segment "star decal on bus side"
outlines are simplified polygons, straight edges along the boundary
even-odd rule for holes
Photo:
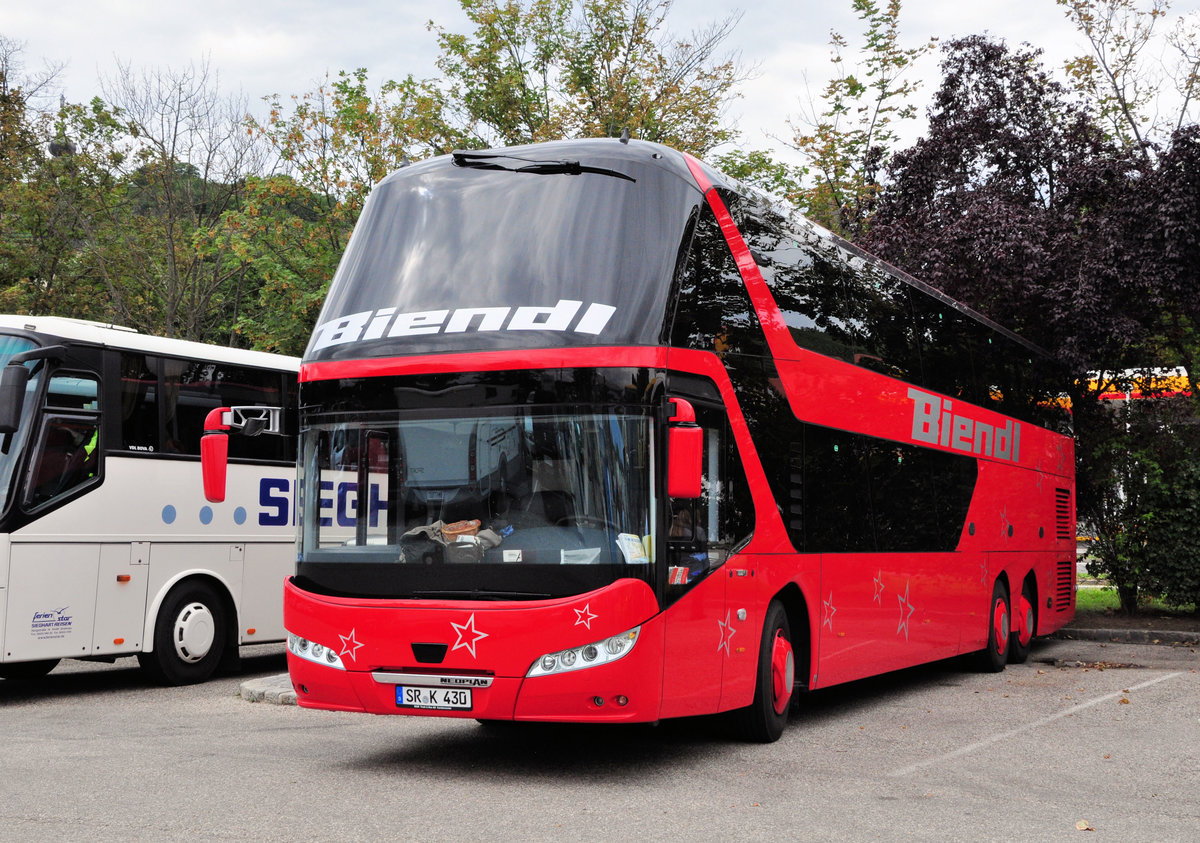
[[[575,626],[583,625],[590,631],[590,622],[598,617],[596,614],[590,612],[590,603],[585,605],[582,609],[574,609],[576,616]]]
[[[338,636],[341,641],[342,647],[338,655],[341,657],[349,656],[351,660],[355,660],[357,650],[363,646],[363,642],[358,642],[355,637],[356,630],[352,629],[349,635],[340,635]]]
[[[478,631],[475,627],[474,614],[472,613],[465,624],[450,623],[456,633],[457,639],[451,650],[452,652],[465,647],[473,658],[477,657],[476,650],[476,644],[484,638],[488,637],[488,633]]]
[[[902,596],[898,595],[898,600],[900,611],[900,618],[897,630],[898,636],[902,630],[905,638],[908,642],[910,618],[916,609],[909,600],[909,589],[910,583],[906,583],[905,593]]]
[[[731,656],[730,647],[730,642],[736,631],[732,626],[730,619],[730,612],[728,609],[724,620],[718,620],[718,624],[720,631],[720,641],[717,648],[719,650],[724,649],[727,656]]]
[[[874,595],[873,600],[882,607],[882,596],[885,589],[882,579],[882,571],[880,569],[874,579]]]
[[[822,627],[828,626],[831,631],[833,631],[833,619],[837,610],[833,603],[833,593],[831,591],[828,599],[823,601],[823,614]]]

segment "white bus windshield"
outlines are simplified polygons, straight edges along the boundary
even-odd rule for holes
[[[0,434],[0,511],[6,508],[10,492],[13,486],[12,479],[21,449],[28,433],[29,419],[35,408],[33,397],[37,391],[41,371],[44,367],[39,363],[27,383],[20,424],[16,432],[8,434]],[[34,343],[28,339],[20,337],[0,335],[0,370],[15,355],[35,348]]]

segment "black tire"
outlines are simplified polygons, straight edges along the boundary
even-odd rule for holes
[[[42,678],[54,669],[59,663],[60,659],[47,659],[34,661],[0,664],[0,678],[8,680],[32,680]]]
[[[1027,580],[1023,584],[1021,596],[1013,607],[1013,628],[1011,632],[1008,659],[1009,663],[1020,664],[1027,660],[1032,648],[1032,642],[1037,633],[1038,615],[1034,588],[1031,582]],[[1022,630],[1027,631],[1022,642]]]
[[[987,646],[977,654],[977,665],[981,671],[994,673],[1002,671],[1007,663],[1011,638],[1011,608],[1007,589],[1002,581],[997,580],[994,586],[987,616],[988,640]]]
[[[153,652],[139,654],[139,664],[157,683],[174,686],[200,683],[213,675],[225,651],[229,630],[225,605],[214,587],[205,582],[193,581],[179,584],[167,596],[160,609],[155,626]]]
[[[786,612],[779,601],[772,601],[767,610],[760,644],[756,686],[753,702],[747,707],[734,712],[739,731],[747,741],[766,743],[777,741],[786,727],[794,682],[795,659],[791,652],[790,628]],[[776,694],[773,662],[775,657],[776,639],[781,636],[786,648],[789,664],[782,694]]]

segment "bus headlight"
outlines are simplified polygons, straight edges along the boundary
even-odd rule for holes
[[[341,670],[345,670],[342,660],[333,648],[314,642],[288,632],[287,647],[288,652],[300,658],[325,666]]]
[[[527,673],[527,677],[544,676],[588,668],[613,662],[622,658],[632,651],[640,630],[640,626],[618,635],[579,647],[547,654],[537,659]]]

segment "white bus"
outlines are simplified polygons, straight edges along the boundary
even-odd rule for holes
[[[131,330],[71,319],[0,315],[0,678],[33,678],[46,674],[63,658],[109,661],[135,654],[146,671],[165,685],[205,681],[219,666],[236,667],[239,645],[283,640],[282,588],[295,563],[295,417],[298,359],[148,336]],[[207,413],[230,405],[283,407],[288,436],[235,437],[231,444],[227,500],[211,505],[201,494],[200,439]]]

